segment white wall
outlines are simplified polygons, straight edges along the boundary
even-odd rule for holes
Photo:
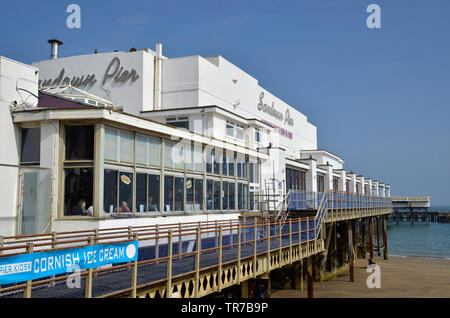
[[[10,105],[15,102],[18,106],[24,103],[29,106],[33,106],[37,104],[37,99],[32,94],[19,89],[25,89],[36,95],[38,94],[37,79],[37,69],[27,65],[0,56],[0,125],[1,129],[0,140],[0,174],[2,181],[0,184],[0,202],[2,202],[2,206],[0,210],[0,235],[7,236],[16,234],[17,204],[19,166],[20,136],[20,131],[18,127],[13,124],[12,116],[10,110]]]
[[[280,134],[280,145],[286,149],[286,154],[291,157],[300,158],[300,149],[317,149],[316,127],[307,121],[307,117],[260,86],[257,80],[222,57],[218,56],[203,58],[199,56],[163,60],[163,109],[192,106],[198,106],[217,105],[245,118],[255,118],[272,123],[292,133],[292,139]],[[287,109],[294,122],[292,126],[269,115],[257,109],[261,93],[265,93],[262,102],[270,105],[274,102],[274,107],[284,115]]]
[[[132,114],[139,115],[141,110],[153,110],[154,55],[152,51],[139,50],[134,52],[115,52],[95,54],[91,54],[47,60],[33,63],[32,65],[39,68],[39,79],[42,85],[48,79],[54,80],[58,78],[64,68],[64,78],[85,77],[95,75],[96,83],[86,86],[82,85],[78,87],[82,90],[113,102],[117,106],[123,106],[124,111]],[[117,82],[112,78],[107,78],[104,84],[103,83],[107,74],[107,69],[114,58],[119,58],[120,62],[120,67],[123,67],[122,74],[126,71],[130,72],[134,69],[139,77],[134,82],[131,78],[123,83]],[[108,73],[112,74],[117,64],[113,64]]]

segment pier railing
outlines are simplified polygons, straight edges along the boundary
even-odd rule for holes
[[[392,207],[392,199],[389,197],[382,197],[367,195],[363,195],[351,193],[335,191],[319,192],[311,192],[291,190],[289,200],[288,210],[294,210],[298,211],[303,210],[314,210],[318,209],[321,201],[325,197],[329,209],[352,209],[369,208]]]
[[[100,297],[148,295],[155,297],[199,297],[265,273],[271,270],[323,251],[323,240],[317,240],[318,227],[314,217],[286,219],[285,221],[267,218],[256,218],[244,220],[230,220],[225,222],[192,224],[188,226],[171,225],[163,228],[146,228],[118,229],[114,232],[97,232],[89,239],[77,237],[73,239],[61,239],[50,242],[27,242],[27,252],[44,251],[118,242],[138,241],[138,261],[115,265],[105,266],[79,272],[80,288],[70,288],[67,282],[74,274],[70,273],[20,283],[1,285],[0,297]],[[10,246],[2,249],[0,260],[15,254],[26,253]],[[88,230],[85,234],[92,235]]]

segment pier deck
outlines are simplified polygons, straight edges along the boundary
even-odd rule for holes
[[[269,279],[271,271],[290,264],[305,263],[308,281],[312,293],[313,266],[317,267],[316,272],[322,275],[332,258],[336,264],[337,253],[342,261],[353,260],[353,252],[357,245],[356,223],[361,231],[369,221],[370,250],[372,256],[374,251],[373,230],[373,217],[377,220],[377,237],[380,242],[380,220],[386,220],[386,215],[392,212],[391,201],[387,198],[342,194],[328,192],[316,198],[313,209],[305,211],[312,216],[296,217],[287,213],[272,217],[257,217],[211,222],[197,222],[150,226],[47,234],[30,236],[3,238],[0,250],[0,257],[23,254],[32,246],[34,251],[61,249],[97,244],[138,240],[138,261],[80,272],[80,288],[69,288],[67,282],[71,273],[28,282],[1,286],[0,297],[116,297],[171,297],[196,298],[219,292],[234,285],[246,286],[246,281],[253,279]],[[383,248],[387,256],[386,235]],[[378,251],[382,250],[378,242]]]

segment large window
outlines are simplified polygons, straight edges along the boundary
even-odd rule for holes
[[[252,183],[259,183],[259,163],[258,161],[250,160],[249,163],[249,182]]]
[[[208,179],[206,185],[206,198],[207,210],[220,210],[220,202],[221,198],[220,187],[220,182],[221,181]]]
[[[259,143],[260,141],[261,143],[261,133],[259,128],[257,127],[255,127],[255,141]]]
[[[136,212],[146,212],[147,210],[147,175],[144,173],[137,173],[136,176],[136,194],[135,198],[136,206]]]
[[[117,190],[118,172],[115,170],[105,169],[104,172],[104,211],[109,213],[113,213],[117,208]]]
[[[69,216],[79,216],[88,215],[88,210],[93,204],[93,168],[66,168],[64,171],[65,180],[64,187],[64,215]]]
[[[21,138],[21,164],[40,164],[40,137],[41,133],[40,126],[36,128],[23,128]]]
[[[106,128],[105,131],[105,146],[104,155],[105,159],[116,161],[117,161],[118,157],[117,156],[117,150],[118,131],[113,129]]]
[[[121,131],[120,134],[120,160],[121,162],[125,162],[132,163],[133,161],[133,134],[128,132]]]
[[[185,146],[183,143],[179,142],[176,143],[172,141],[166,140],[164,142],[164,160],[165,166],[166,168],[175,169],[184,169],[184,150]]]
[[[202,210],[203,194],[203,180],[201,179],[196,179],[192,177],[188,177],[187,179],[186,177],[186,211],[194,211],[192,210],[198,211]]]
[[[227,120],[226,123],[226,135],[238,139],[243,140],[244,138],[244,128],[243,126],[233,122],[229,120]]]
[[[65,126],[65,155],[63,159],[64,175],[64,193],[63,216],[93,216],[93,189],[94,185],[93,178],[94,138],[94,126],[91,125],[87,126]]]
[[[183,211],[184,209],[183,203],[184,199],[184,178],[182,177],[171,176],[165,175],[164,178],[164,211],[168,212],[177,211]]]
[[[160,196],[160,176],[151,174],[149,175],[148,176],[148,211],[151,212],[159,212],[160,210],[160,202],[159,204]]]
[[[90,125],[91,126],[66,126],[66,135],[65,160],[93,160],[94,154],[94,126]]]
[[[187,117],[171,117],[166,119],[166,123],[173,126],[180,128],[183,128],[189,130],[189,118]]]
[[[322,193],[324,192],[324,183],[325,185],[324,179],[324,175],[322,175],[318,174],[317,177],[317,192]]]

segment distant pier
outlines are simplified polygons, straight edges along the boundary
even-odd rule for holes
[[[392,197],[393,209],[393,213],[389,217],[389,222],[394,224],[405,223],[426,223],[433,222],[446,223],[450,223],[450,212],[446,211],[429,211],[431,199],[430,197]]]

